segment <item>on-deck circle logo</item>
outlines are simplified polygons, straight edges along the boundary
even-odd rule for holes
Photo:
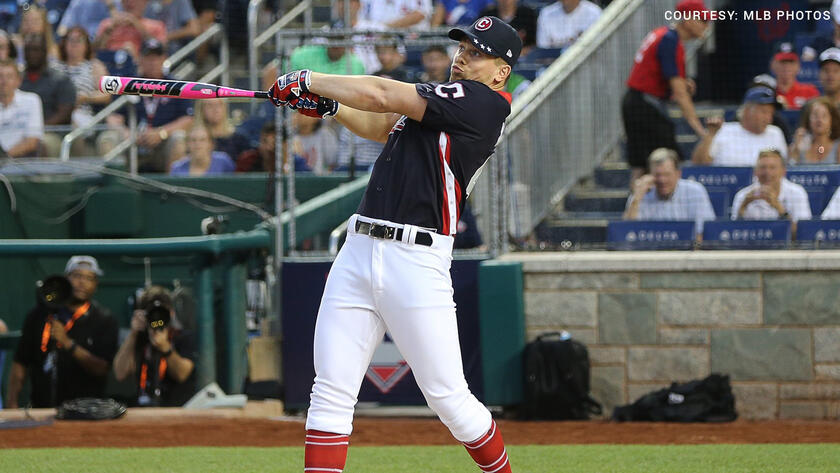
[[[492,20],[488,17],[484,17],[482,18],[476,22],[475,29],[479,31],[484,31],[489,29],[492,25]]]

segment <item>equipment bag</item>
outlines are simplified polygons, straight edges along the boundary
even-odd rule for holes
[[[589,395],[590,383],[590,367],[587,348],[583,344],[570,338],[569,334],[565,331],[561,333],[555,332],[542,334],[535,340],[527,344],[524,351],[524,403],[520,411],[522,418],[529,419],[560,420],[573,419],[577,420],[588,419],[590,415],[601,415],[602,406]]]
[[[612,419],[618,421],[693,422],[727,422],[736,420],[735,402],[728,375],[713,374],[702,380],[696,380],[682,384],[672,383],[670,387],[646,394],[631,404],[616,407],[613,412]]]

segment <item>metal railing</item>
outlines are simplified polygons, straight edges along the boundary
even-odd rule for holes
[[[221,35],[220,63],[214,68],[198,80],[204,82],[221,77],[224,84],[228,84],[230,80],[228,40],[223,27],[217,23],[212,25],[206,30],[170,56],[163,64],[163,71],[171,70],[202,45],[217,36]],[[121,96],[109,104],[94,116],[89,123],[72,131],[63,138],[61,146],[60,159],[66,162],[70,157],[70,150],[73,142],[80,137],[85,135],[97,127],[111,114],[118,110],[137,97],[127,96]],[[136,112],[134,107],[129,107],[129,124],[130,136],[104,155],[104,160],[108,162],[118,156],[125,150],[130,148],[130,167],[133,173],[137,171],[136,142],[137,135]]]
[[[532,84],[513,105],[504,140],[505,160],[509,161],[510,177],[504,184],[509,193],[500,192],[498,202],[504,215],[511,218],[505,226],[514,237],[525,237],[560,201],[568,190],[582,177],[589,173],[611,153],[615,152],[623,134],[620,107],[625,88],[625,82],[633,63],[635,54],[644,36],[656,27],[665,24],[665,11],[674,7],[676,0],[625,0],[613,2],[595,23]]]
[[[278,32],[285,27],[301,14],[305,14],[304,22],[308,30],[311,25],[311,12],[312,0],[303,0],[264,31],[258,34],[258,23],[259,11],[265,0],[250,0],[248,7],[247,17],[248,25],[248,62],[249,86],[251,90],[258,90],[259,86],[259,48],[273,37]],[[256,104],[252,102],[252,111]]]

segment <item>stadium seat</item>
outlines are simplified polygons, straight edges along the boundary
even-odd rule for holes
[[[808,193],[812,214],[819,215],[824,209],[834,192],[840,184],[840,167],[834,166],[799,166],[788,169],[786,178],[793,182],[802,185]]]
[[[698,182],[704,185],[708,189],[727,189],[729,192],[729,204],[737,191],[751,184],[753,180],[753,169],[749,167],[696,166],[684,166],[682,169],[682,178]]]
[[[800,220],[797,225],[797,233],[796,238],[798,242],[817,248],[822,247],[836,247],[840,246],[840,220]]]
[[[732,199],[732,195],[729,189],[722,187],[706,187],[714,211],[717,218],[724,219],[729,218]]]
[[[799,127],[799,123],[801,112],[801,110],[782,110],[778,113],[780,113],[783,119],[788,126],[789,130],[795,130]]]
[[[691,249],[694,242],[694,232],[695,222],[691,221],[613,221],[608,223],[607,230],[607,248],[614,250],[659,250],[663,249],[680,250]]]
[[[703,248],[714,249],[754,249],[785,248],[789,245],[791,238],[791,222],[787,220],[772,220],[768,221],[752,220],[741,220],[731,221],[719,220],[721,221],[706,222],[704,226],[703,239]]]

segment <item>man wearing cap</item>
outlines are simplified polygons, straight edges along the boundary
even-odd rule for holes
[[[702,37],[707,29],[709,11],[701,0],[681,0],[675,9],[690,20],[682,20],[671,26],[662,26],[654,30],[645,37],[635,57],[635,63],[627,81],[628,89],[622,101],[622,116],[627,138],[628,160],[632,170],[632,182],[645,173],[648,156],[656,149],[661,147],[678,150],[675,135],[675,126],[668,116],[667,103],[671,99],[678,104],[685,119],[698,136],[705,137],[707,133],[697,116],[692,99],[695,88],[694,82],[685,75],[685,55],[683,42]]]
[[[375,163],[361,204],[348,223],[348,237],[329,273],[316,324],[314,340],[315,377],[306,427],[305,472],[341,472],[344,468],[356,399],[372,354],[387,331],[405,359],[431,408],[484,471],[512,472],[501,434],[487,409],[470,392],[464,377],[450,272],[451,254],[459,216],[478,175],[494,150],[510,108],[510,96],[503,90],[523,46],[515,29],[496,17],[482,17],[468,28],[453,28],[448,36],[460,43],[451,63],[449,82],[410,84],[372,76],[334,76],[303,70],[281,76],[269,92],[275,102],[311,116],[332,116],[357,135],[386,144]]]
[[[691,160],[696,164],[722,166],[754,166],[760,151],[766,149],[779,149],[787,160],[787,144],[781,130],[772,124],[774,112],[780,105],[774,92],[766,87],[759,86],[748,89],[744,98],[744,103],[740,111],[740,121],[724,123],[721,117],[710,117],[706,122],[709,132],[696,147]]]
[[[174,306],[170,292],[162,286],[151,286],[138,298],[137,307],[131,319],[131,331],[121,346],[114,360],[114,371],[116,379],[120,381],[133,374],[137,385],[137,393],[136,406],[181,407],[195,392],[194,361],[196,357],[194,344],[191,335],[183,330],[175,314]]]
[[[829,48],[822,52],[819,57],[819,79],[823,92],[823,96],[827,97],[831,102],[840,108],[840,48]]]
[[[122,0],[123,11],[115,9],[110,10],[111,16],[101,21],[96,33],[95,45],[97,49],[105,49],[113,51],[121,49],[127,49],[133,57],[137,58],[142,47],[143,41],[153,38],[165,44],[167,36],[166,26],[163,22],[143,17],[147,4],[147,0]]]
[[[150,97],[144,96],[135,104],[129,106],[135,107],[140,132],[137,140],[139,155],[139,168],[141,172],[153,172],[157,173],[168,172],[170,163],[181,156],[172,155],[178,136],[183,141],[185,132],[193,124],[193,101],[159,96]],[[167,57],[162,43],[156,39],[147,39],[143,44],[139,67],[139,72],[142,77],[154,79],[171,79],[163,72],[163,65]],[[127,133],[128,110],[124,108],[109,118],[109,124],[120,127]]]
[[[24,322],[20,341],[15,354],[9,379],[6,408],[19,408],[19,393],[28,375],[31,380],[30,404],[36,408],[59,406],[64,401],[84,397],[104,398],[106,376],[117,348],[118,327],[114,318],[92,298],[97,289],[98,278],[104,274],[93,256],[72,256],[65,266],[65,274],[72,288],[72,296],[64,308],[54,313],[45,307],[39,305],[30,311]]]
[[[796,79],[800,69],[799,55],[795,52],[792,44],[788,42],[784,42],[779,44],[772,59],[770,67],[777,80],[777,86],[776,90],[778,95],[783,101],[785,108],[791,110],[800,110],[808,100],[819,96],[819,91],[814,85],[800,83]]]

